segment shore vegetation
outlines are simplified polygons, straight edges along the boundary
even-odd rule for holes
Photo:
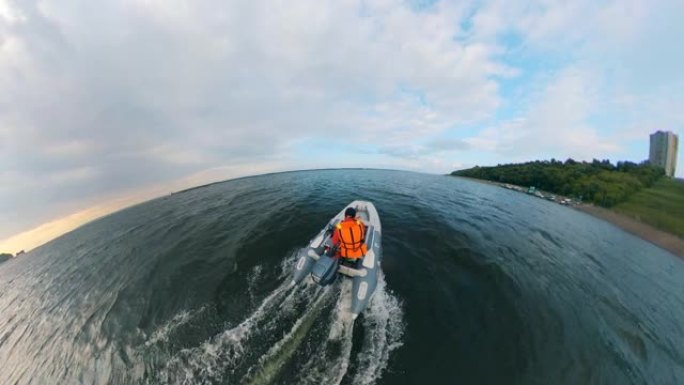
[[[631,196],[628,200],[613,207],[614,211],[646,223],[662,230],[678,236],[684,239],[684,181],[667,178],[662,178],[655,183],[652,187],[644,189]]]
[[[556,194],[575,198],[583,202],[588,202],[605,207],[612,207],[625,202],[633,195],[654,185],[665,176],[663,169],[644,162],[638,164],[630,161],[621,161],[614,165],[608,160],[594,160],[590,162],[578,162],[571,159],[563,161],[552,159],[548,161],[535,161],[517,164],[507,164],[490,167],[476,167],[464,170],[455,171],[450,175],[467,177],[527,187],[533,187]]]

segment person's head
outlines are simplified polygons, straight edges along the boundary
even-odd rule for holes
[[[354,218],[356,217],[356,211],[354,208],[350,207],[346,209],[344,215],[345,213],[345,217],[349,217]]]

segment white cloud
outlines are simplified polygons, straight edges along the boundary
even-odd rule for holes
[[[494,59],[499,48],[489,43],[456,41],[468,4],[439,3],[429,10],[416,12],[401,1],[338,1],[266,2],[104,1],[96,3],[77,0],[64,2],[28,1],[3,3],[3,15],[22,15],[2,24],[2,47],[0,51],[0,105],[10,106],[0,110],[1,161],[6,175],[29,175],[32,180],[61,180],[53,190],[26,190],[26,184],[3,186],[0,194],[8,199],[2,210],[18,220],[0,229],[0,237],[65,213],[74,201],[87,202],[114,191],[165,183],[202,170],[229,164],[246,168],[253,164],[300,161],[292,146],[307,137],[343,143],[408,143],[434,137],[456,123],[476,121],[490,115],[500,103],[495,76],[506,76],[511,70]],[[79,186],[77,181],[88,176],[87,187]],[[30,209],[39,205],[47,209],[42,214]]]
[[[504,104],[509,111],[501,118],[492,119],[483,131],[467,140],[479,150],[494,153],[489,158],[510,161],[527,160],[539,157],[574,157],[583,158],[603,157],[641,161],[648,152],[648,134],[656,129],[678,130],[682,128],[681,109],[676,107],[684,89],[684,76],[679,65],[684,59],[684,47],[677,41],[684,31],[681,19],[684,14],[684,2],[661,0],[652,2],[640,1],[540,1],[512,2],[495,0],[484,3],[473,16],[471,36],[482,41],[512,41],[502,59],[518,63],[520,73],[525,80],[511,86],[514,90]]]
[[[536,157],[598,157],[608,154],[630,155],[626,147],[653,124],[664,130],[682,126],[681,100],[684,78],[679,64],[684,60],[684,45],[679,43],[684,3],[676,0],[636,1],[442,1],[417,11],[401,0],[306,0],[297,2],[124,0],[0,1],[0,178],[13,181],[0,187],[0,210],[9,218],[0,229],[1,238],[101,201],[112,194],[170,184],[182,178],[229,165],[243,170],[318,165],[394,167],[443,172],[449,165],[483,163],[493,159],[524,160]],[[305,158],[300,146],[310,140],[329,143],[347,152],[337,158]]]
[[[11,6],[7,0],[0,0],[0,19],[5,22],[9,24],[25,21],[26,17],[20,12],[22,11]]]
[[[556,154],[582,159],[589,159],[602,156],[618,150],[617,146],[607,138],[601,136],[597,130],[588,123],[589,119],[596,109],[599,85],[591,72],[570,68],[553,75],[544,87],[532,96],[522,116],[501,122],[483,131],[480,135],[466,140],[473,146],[481,150],[499,152],[513,159],[523,156],[528,159],[552,157]]]

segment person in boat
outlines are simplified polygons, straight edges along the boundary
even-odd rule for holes
[[[332,237],[332,243],[337,250],[336,257],[341,258],[341,261],[345,261],[352,266],[356,266],[360,260],[364,257],[367,251],[365,240],[366,227],[362,221],[356,217],[356,210],[350,207],[345,210],[345,218],[337,224],[333,230]]]

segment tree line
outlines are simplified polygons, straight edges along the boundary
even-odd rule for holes
[[[574,198],[606,207],[610,207],[627,200],[629,196],[643,188],[652,186],[657,180],[664,176],[664,172],[662,168],[651,165],[646,161],[638,164],[630,161],[619,161],[615,166],[608,160],[599,160],[595,159],[591,162],[579,162],[569,159],[564,162],[553,159],[549,161],[535,161],[519,164],[507,164],[490,167],[477,167],[452,172],[451,175],[468,177],[523,186],[532,186],[545,191]]]

